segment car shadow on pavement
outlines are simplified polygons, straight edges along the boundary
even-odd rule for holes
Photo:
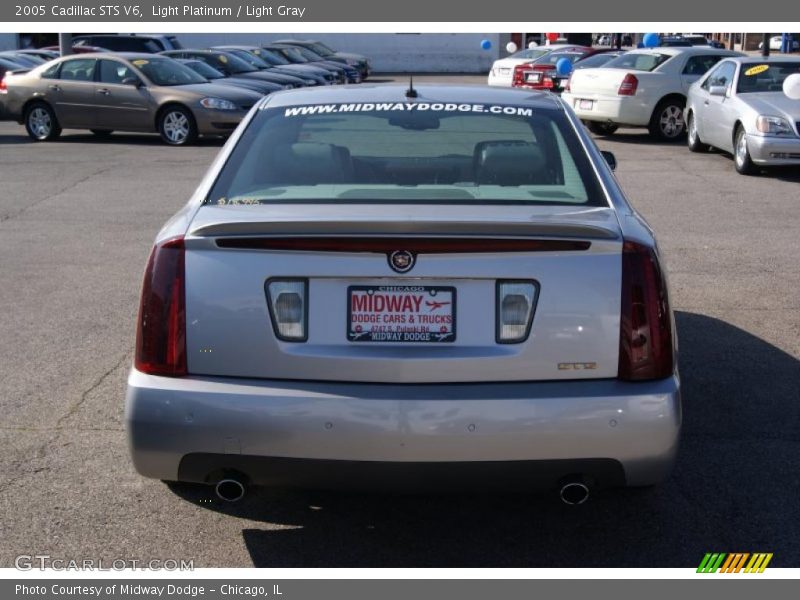
[[[75,132],[68,132],[63,134],[55,140],[46,142],[41,142],[31,139],[21,127],[21,133],[17,135],[0,135],[0,146],[6,145],[43,144],[90,144],[152,146],[168,146],[155,134],[115,133],[108,137],[100,137],[91,133]],[[225,142],[225,138],[213,137],[201,137],[195,144],[186,146],[190,148],[198,146],[220,146]]]
[[[232,517],[250,521],[241,534],[255,567],[697,567],[705,552],[774,552],[773,566],[800,565],[800,521],[796,517],[800,472],[796,467],[800,441],[800,361],[792,355],[729,323],[701,314],[677,312],[684,408],[683,438],[678,463],[668,482],[652,488],[608,490],[596,493],[582,506],[565,506],[553,495],[389,495],[255,489],[237,504],[206,499],[213,493],[205,486],[170,484],[172,491],[187,500]],[[265,523],[264,528],[254,527],[252,520]]]

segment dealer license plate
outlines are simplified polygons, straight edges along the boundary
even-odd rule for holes
[[[456,340],[456,288],[447,286],[401,286],[388,285],[384,286],[348,286],[347,338],[353,342],[438,343],[450,343]]]
[[[579,102],[579,108],[583,110],[592,110],[594,101],[590,99],[580,99]]]
[[[526,76],[526,80],[527,82],[538,83],[541,79],[541,73],[535,73],[537,72],[533,73],[527,73]]]

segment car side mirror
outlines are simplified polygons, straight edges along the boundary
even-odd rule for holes
[[[615,156],[612,152],[608,151],[601,150],[600,152],[605,160],[612,171],[615,171],[617,167],[617,160]]]
[[[137,77],[127,77],[121,80],[121,84],[126,85],[130,85],[134,86],[138,88],[143,86],[143,82]]]
[[[709,91],[710,95],[714,96],[718,96],[725,97],[727,94],[727,87],[725,86],[713,85],[709,87]]]

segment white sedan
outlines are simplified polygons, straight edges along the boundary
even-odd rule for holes
[[[578,48],[583,48],[583,46],[577,46],[573,44],[551,44],[551,45],[536,47],[522,50],[502,59],[496,60],[493,64],[488,76],[488,85],[493,86],[508,87],[512,87],[514,69],[517,65],[529,63],[555,50],[562,50]]]
[[[775,51],[781,51],[782,47],[782,36],[778,35],[770,38],[769,43],[769,49]],[[800,49],[800,41],[796,40],[792,40],[791,45],[793,51]],[[763,49],[763,41],[759,43],[759,49]]]
[[[609,62],[602,68],[577,70],[573,73],[562,96],[593,133],[610,136],[620,125],[647,127],[652,135],[660,139],[672,141],[682,136],[685,130],[683,112],[689,87],[723,57],[742,56],[741,53],[709,47],[661,47],[657,48],[633,50]]]

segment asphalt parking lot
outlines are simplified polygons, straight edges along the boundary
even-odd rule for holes
[[[643,130],[624,130],[597,142],[620,160],[617,173],[630,199],[656,229],[667,263],[678,327],[684,394],[684,436],[678,465],[669,482],[656,488],[596,493],[585,506],[568,507],[549,496],[397,496],[258,490],[236,504],[221,504],[204,488],[166,484],[137,476],[128,457],[122,420],[125,379],[132,360],[134,325],[142,272],[154,235],[166,219],[186,200],[222,144],[211,140],[189,148],[165,147],[156,136],[116,135],[102,142],[87,133],[70,131],[55,143],[33,144],[15,122],[0,125],[0,274],[0,567],[12,566],[17,554],[38,554],[77,559],[186,559],[198,566],[321,567],[445,567],[697,566],[706,551],[774,552],[772,566],[800,566],[800,521],[797,517],[800,482],[800,265],[800,171],[777,171],[761,177],[737,176],[730,157],[720,153],[690,154],[684,145],[654,144]],[[450,81],[485,82],[482,77],[445,77]]]

